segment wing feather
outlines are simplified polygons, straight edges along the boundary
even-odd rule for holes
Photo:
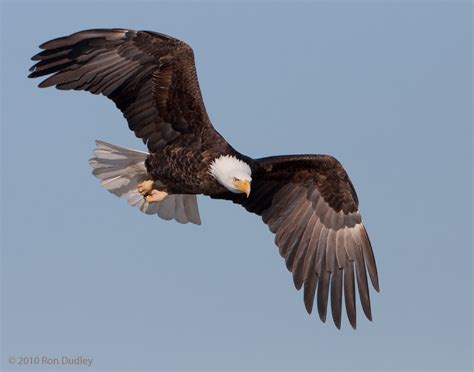
[[[288,249],[288,253],[286,257],[286,265],[289,271],[293,271],[295,261],[297,256],[301,250],[304,250],[304,244],[302,244],[302,240],[304,231],[309,222],[309,221],[312,216],[311,209],[303,205],[302,208],[304,212],[300,217],[301,223],[297,224],[297,226],[294,231],[290,242],[290,246]]]
[[[364,258],[369,275],[373,286],[377,292],[380,291],[377,269],[375,259],[370,241],[368,237],[367,233],[363,224],[362,223],[355,226],[351,231],[354,239],[357,243],[362,249]]]
[[[286,262],[287,268],[292,272],[294,284],[297,289],[303,288],[304,303],[308,314],[312,312],[315,295],[319,316],[322,321],[326,320],[330,293],[332,317],[337,328],[341,328],[342,308],[342,300],[344,296],[347,316],[352,327],[356,328],[356,298],[355,294],[356,280],[362,308],[367,318],[372,320],[368,283],[367,270],[375,290],[379,289],[377,270],[372,248],[358,209],[358,199],[353,186],[341,164],[334,158],[322,155],[301,155],[257,159],[257,165],[252,173],[252,193],[248,199],[239,198],[229,194],[213,196],[217,198],[229,199],[244,206],[247,210],[261,215],[263,220],[275,235],[275,242]]]
[[[205,109],[196,74],[193,51],[186,43],[159,33],[121,29],[96,29],[83,31],[44,43],[39,47],[44,50],[32,57],[36,63],[30,70],[30,77],[34,78],[51,75],[40,83],[40,87],[56,86],[59,90],[84,90],[96,94],[102,94],[113,100],[128,121],[129,127],[146,144],[151,152],[158,151],[171,141],[182,135],[199,132],[202,128],[213,129]]]
[[[356,256],[355,263],[358,292],[359,290],[359,296],[364,313],[369,320],[372,320],[371,307],[366,269],[362,252],[358,252]],[[359,249],[358,247],[355,249]]]
[[[347,316],[351,325],[355,330],[356,327],[356,318],[355,287],[354,274],[353,263],[350,261],[348,256],[346,254],[346,261],[344,267],[344,291],[346,307]]]
[[[310,243],[311,235],[317,222],[317,219],[313,213],[305,227],[300,243],[300,248],[296,257],[295,262],[292,268],[293,278],[295,287],[299,290],[302,286],[304,281],[304,266],[305,258],[308,254],[308,251],[310,247]]]
[[[328,272],[326,266],[327,257],[326,256],[329,237],[331,230],[324,228],[322,232],[319,237],[319,240],[316,258],[316,273],[318,277],[318,286],[317,303],[319,315],[321,320],[325,323],[326,317],[328,286],[329,281]]]

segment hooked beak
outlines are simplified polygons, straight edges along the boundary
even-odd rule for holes
[[[251,190],[251,185],[249,181],[239,181],[235,183],[235,186],[244,193],[246,194],[247,198],[249,197]]]

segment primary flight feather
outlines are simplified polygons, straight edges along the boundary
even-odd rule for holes
[[[320,318],[325,321],[330,297],[332,317],[336,326],[340,329],[343,297],[350,325],[356,327],[356,285],[363,311],[372,320],[367,273],[374,288],[378,291],[379,287],[376,265],[370,242],[359,212],[356,192],[345,170],[335,158],[325,155],[292,155],[253,159],[238,152],[214,129],[207,114],[199,87],[192,48],[183,42],[160,33],[122,29],[94,29],[51,40],[39,46],[43,50],[32,58],[37,63],[31,68],[29,77],[50,76],[40,83],[40,87],[54,86],[62,90],[84,90],[109,97],[122,112],[130,128],[147,146],[149,153],[124,148],[99,141],[91,162],[93,173],[107,190],[127,200],[146,214],[157,214],[163,219],[200,224],[196,195],[203,194],[216,199],[225,199],[241,205],[248,211],[259,215],[275,235],[275,241],[298,290],[304,287],[304,301],[307,311],[311,314],[315,297]]]

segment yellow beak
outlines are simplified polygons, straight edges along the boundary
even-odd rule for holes
[[[251,185],[249,181],[237,181],[239,182],[235,182],[235,186],[244,193],[245,193],[247,197],[249,197],[251,190]]]

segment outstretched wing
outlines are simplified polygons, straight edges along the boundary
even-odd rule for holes
[[[128,121],[129,127],[147,146],[152,153],[158,151],[181,134],[199,131],[204,126],[212,128],[204,106],[197,78],[192,48],[183,42],[159,33],[121,29],[95,29],[80,32],[46,42],[39,47],[45,49],[31,59],[38,62],[31,68],[29,77],[38,77],[53,74],[38,86],[43,87],[55,86],[63,90],[85,90],[95,94],[102,94],[113,100]]]
[[[334,157],[319,155],[307,155],[305,156],[287,156],[258,159],[252,174],[252,191],[248,199],[242,194],[223,193],[215,198],[229,199],[244,206],[248,211],[262,216],[263,220],[276,235],[275,240],[281,255],[285,258],[287,267],[292,273],[295,286],[299,291],[304,285],[304,300],[307,311],[311,314],[315,295],[317,298],[317,304],[319,315],[322,321],[326,320],[329,292],[331,296],[331,309],[335,325],[340,329],[343,292],[348,319],[352,326],[356,328],[356,281],[363,310],[368,319],[372,318],[366,269],[374,287],[379,292],[379,286],[376,265],[370,242],[358,209],[358,200],[352,184],[342,165]]]

